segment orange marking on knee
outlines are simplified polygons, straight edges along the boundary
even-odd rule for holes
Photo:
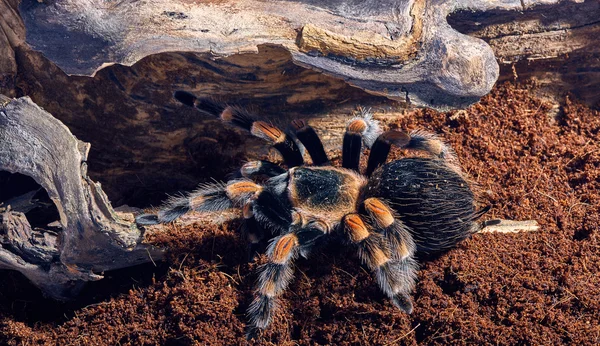
[[[259,170],[262,164],[260,161],[251,161],[246,163],[241,167],[242,172],[246,171],[246,172],[250,171],[254,171]]]
[[[304,129],[307,125],[305,121],[304,120],[296,119],[291,122],[292,127],[297,131]]]
[[[257,121],[252,124],[251,133],[256,136],[265,139],[270,140],[276,143],[281,142],[285,139],[285,134],[281,130],[274,126],[262,121]]]
[[[381,135],[383,140],[385,140],[387,143],[395,145],[399,147],[403,147],[407,145],[410,141],[411,138],[407,133],[399,131],[391,130],[392,131],[388,131]]]
[[[386,206],[383,202],[376,198],[370,198],[364,201],[365,207],[369,213],[375,220],[380,227],[387,227],[394,223],[395,220],[391,210]]]
[[[390,261],[390,257],[385,254],[383,250],[382,250],[378,248],[376,250],[375,248],[371,254],[373,266],[378,267]]]
[[[269,281],[264,282],[264,283],[260,288],[260,293],[268,297],[272,297],[275,296],[276,286],[274,281],[269,280]]]
[[[345,222],[347,227],[346,228],[348,231],[352,242],[357,243],[361,241],[369,236],[369,232],[359,215],[353,214],[346,217]]]
[[[243,207],[242,212],[244,219],[249,219],[253,217],[254,216],[251,203],[246,203]]]
[[[225,191],[230,199],[236,199],[240,198],[244,194],[256,193],[262,191],[262,187],[259,185],[252,182],[246,181],[237,182],[227,186]]]
[[[367,123],[362,119],[356,119],[348,124],[347,128],[347,132],[352,133],[358,134],[362,134],[366,129],[367,127]]]
[[[331,228],[329,224],[326,222],[322,220],[316,220],[311,223],[311,226],[323,232],[324,233],[329,233]]]
[[[230,122],[233,118],[233,108],[228,106],[222,112],[220,116],[220,117],[223,121]]]
[[[398,254],[399,254],[401,259],[403,259],[409,256],[409,250],[406,244],[404,243],[402,243],[399,248],[398,250]]]
[[[292,225],[302,225],[303,221],[302,215],[299,213],[295,211],[292,211],[291,215],[292,217]]]
[[[296,235],[292,233],[285,235],[280,238],[275,245],[274,249],[271,256],[272,262],[278,264],[284,264],[289,258],[292,252],[298,243],[298,239]]]

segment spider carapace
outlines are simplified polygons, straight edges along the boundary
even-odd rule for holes
[[[185,91],[177,91],[174,96],[179,101],[245,130],[269,143],[281,153],[287,170],[269,161],[252,161],[243,165],[234,179],[227,182],[204,185],[184,196],[168,200],[156,214],[141,215],[136,218],[137,224],[146,225],[170,222],[189,211],[220,211],[235,208],[241,209],[240,217],[244,219],[242,230],[251,252],[268,242],[267,250],[268,262],[259,268],[254,299],[248,308],[249,336],[253,336],[257,330],[268,328],[277,300],[292,279],[294,259],[298,256],[307,257],[314,245],[330,236],[342,236],[346,244],[355,248],[361,261],[371,270],[378,285],[396,307],[410,314],[413,308],[410,295],[415,283],[418,266],[415,255],[427,255],[447,250],[479,229],[481,225],[477,220],[487,209],[476,211],[474,195],[453,151],[436,136],[425,132],[380,131],[378,123],[367,113],[349,121],[343,138],[342,167],[331,166],[322,144],[314,129],[301,120],[293,121],[289,131],[284,131],[252,115],[240,108],[222,105],[207,99],[199,98]],[[425,152],[427,156],[404,158],[386,163],[392,145],[411,150]],[[363,145],[371,148],[366,169],[362,174],[358,168]],[[305,148],[312,159],[312,165],[305,165],[301,147]]]

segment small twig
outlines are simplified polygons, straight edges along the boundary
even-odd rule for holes
[[[383,345],[385,346],[389,345],[394,344],[399,341],[403,339],[410,334],[416,330],[420,325],[420,323],[419,323],[412,329],[400,337],[390,342]]]
[[[536,189],[533,190],[533,191],[538,193],[544,196],[549,198],[555,202],[556,203],[558,203],[558,200],[557,200],[553,197],[547,194],[543,193]]]
[[[574,207],[579,205],[590,206],[591,204],[586,203],[582,202],[578,202],[574,204],[569,207],[568,213],[571,214],[571,212]]]
[[[239,282],[233,278],[234,277],[222,271],[219,272],[231,280],[237,285],[239,285]]]
[[[499,220],[491,220],[485,222],[485,227],[476,233],[517,233],[521,231],[537,231],[539,228],[539,224],[534,220],[521,221],[505,220],[497,219]]]
[[[346,274],[352,278],[352,279],[356,280],[356,277],[352,275],[346,271],[340,268],[336,267],[335,266],[335,270],[338,270]]]
[[[156,263],[155,262],[152,257],[151,253],[149,252],[148,248],[146,248],[146,252],[147,252],[150,259],[154,266],[157,267]]]
[[[182,266],[189,254],[189,252],[187,253],[186,254],[180,264],[178,270],[181,271]]]

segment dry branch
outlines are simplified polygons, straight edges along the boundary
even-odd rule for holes
[[[7,205],[0,209],[0,268],[17,270],[27,277],[48,295],[57,298],[65,298],[75,293],[85,282],[102,278],[102,272],[131,266],[150,261],[150,253],[154,259],[161,258],[161,252],[143,243],[144,235],[133,223],[123,220],[112,208],[100,185],[91,181],[87,175],[87,157],[90,146],[74,137],[66,126],[35,104],[27,96],[11,101],[1,98],[0,107],[0,171],[25,175],[34,179],[46,192],[58,210],[58,222],[48,229],[32,228],[26,216],[27,208],[21,211],[13,210]],[[27,196],[21,196],[20,203],[9,202],[16,205],[22,205]]]

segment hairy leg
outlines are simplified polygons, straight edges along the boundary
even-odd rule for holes
[[[360,214],[349,214],[344,219],[344,225],[346,233],[351,241],[357,246],[360,258],[373,272],[379,286],[395,305],[407,313],[411,313],[413,309],[410,294],[414,286],[418,266],[414,259],[415,245],[407,232],[400,236],[385,234],[379,226],[369,224]],[[398,239],[406,239],[401,241]]]
[[[319,238],[329,232],[324,222],[316,220],[306,222],[295,212],[293,216],[294,221],[290,227],[289,233],[284,234],[273,239],[267,251],[269,262],[259,268],[259,272],[254,299],[247,311],[249,320],[248,329],[248,337],[253,338],[259,329],[265,329],[271,322],[277,299],[285,290],[293,277],[292,262],[302,252],[307,252]]]
[[[239,208],[253,197],[258,195],[263,191],[263,187],[253,182],[244,180],[235,180],[227,183],[228,184],[218,183],[206,184],[191,192],[179,197],[171,198],[163,204],[157,214],[144,214],[136,217],[136,223],[143,225],[150,225],[170,222],[190,211],[220,211],[238,207]]]
[[[291,123],[296,136],[305,147],[313,160],[313,164],[318,166],[321,165],[329,165],[329,160],[326,154],[322,143],[318,135],[314,129],[303,120],[296,120]]]
[[[342,159],[342,167],[358,171],[363,141],[369,148],[373,143],[380,131],[378,122],[372,119],[369,113],[365,112],[362,117],[351,119],[346,128],[343,140]]]
[[[244,109],[237,107],[224,105],[207,98],[199,98],[189,92],[181,91],[176,91],[173,96],[183,104],[194,107],[204,113],[218,118],[227,123],[250,132],[253,135],[269,142],[276,149],[280,152],[287,166],[292,167],[298,166],[303,164],[303,158],[299,148],[292,138],[287,134],[275,126],[259,120],[253,115],[249,113]]]
[[[447,145],[436,135],[423,131],[415,131],[408,134],[401,131],[391,130],[382,134],[375,140],[368,161],[366,175],[370,176],[376,168],[385,163],[392,145],[402,148],[418,151],[424,151],[434,158],[443,160],[446,165],[458,173],[462,173],[454,151]]]

